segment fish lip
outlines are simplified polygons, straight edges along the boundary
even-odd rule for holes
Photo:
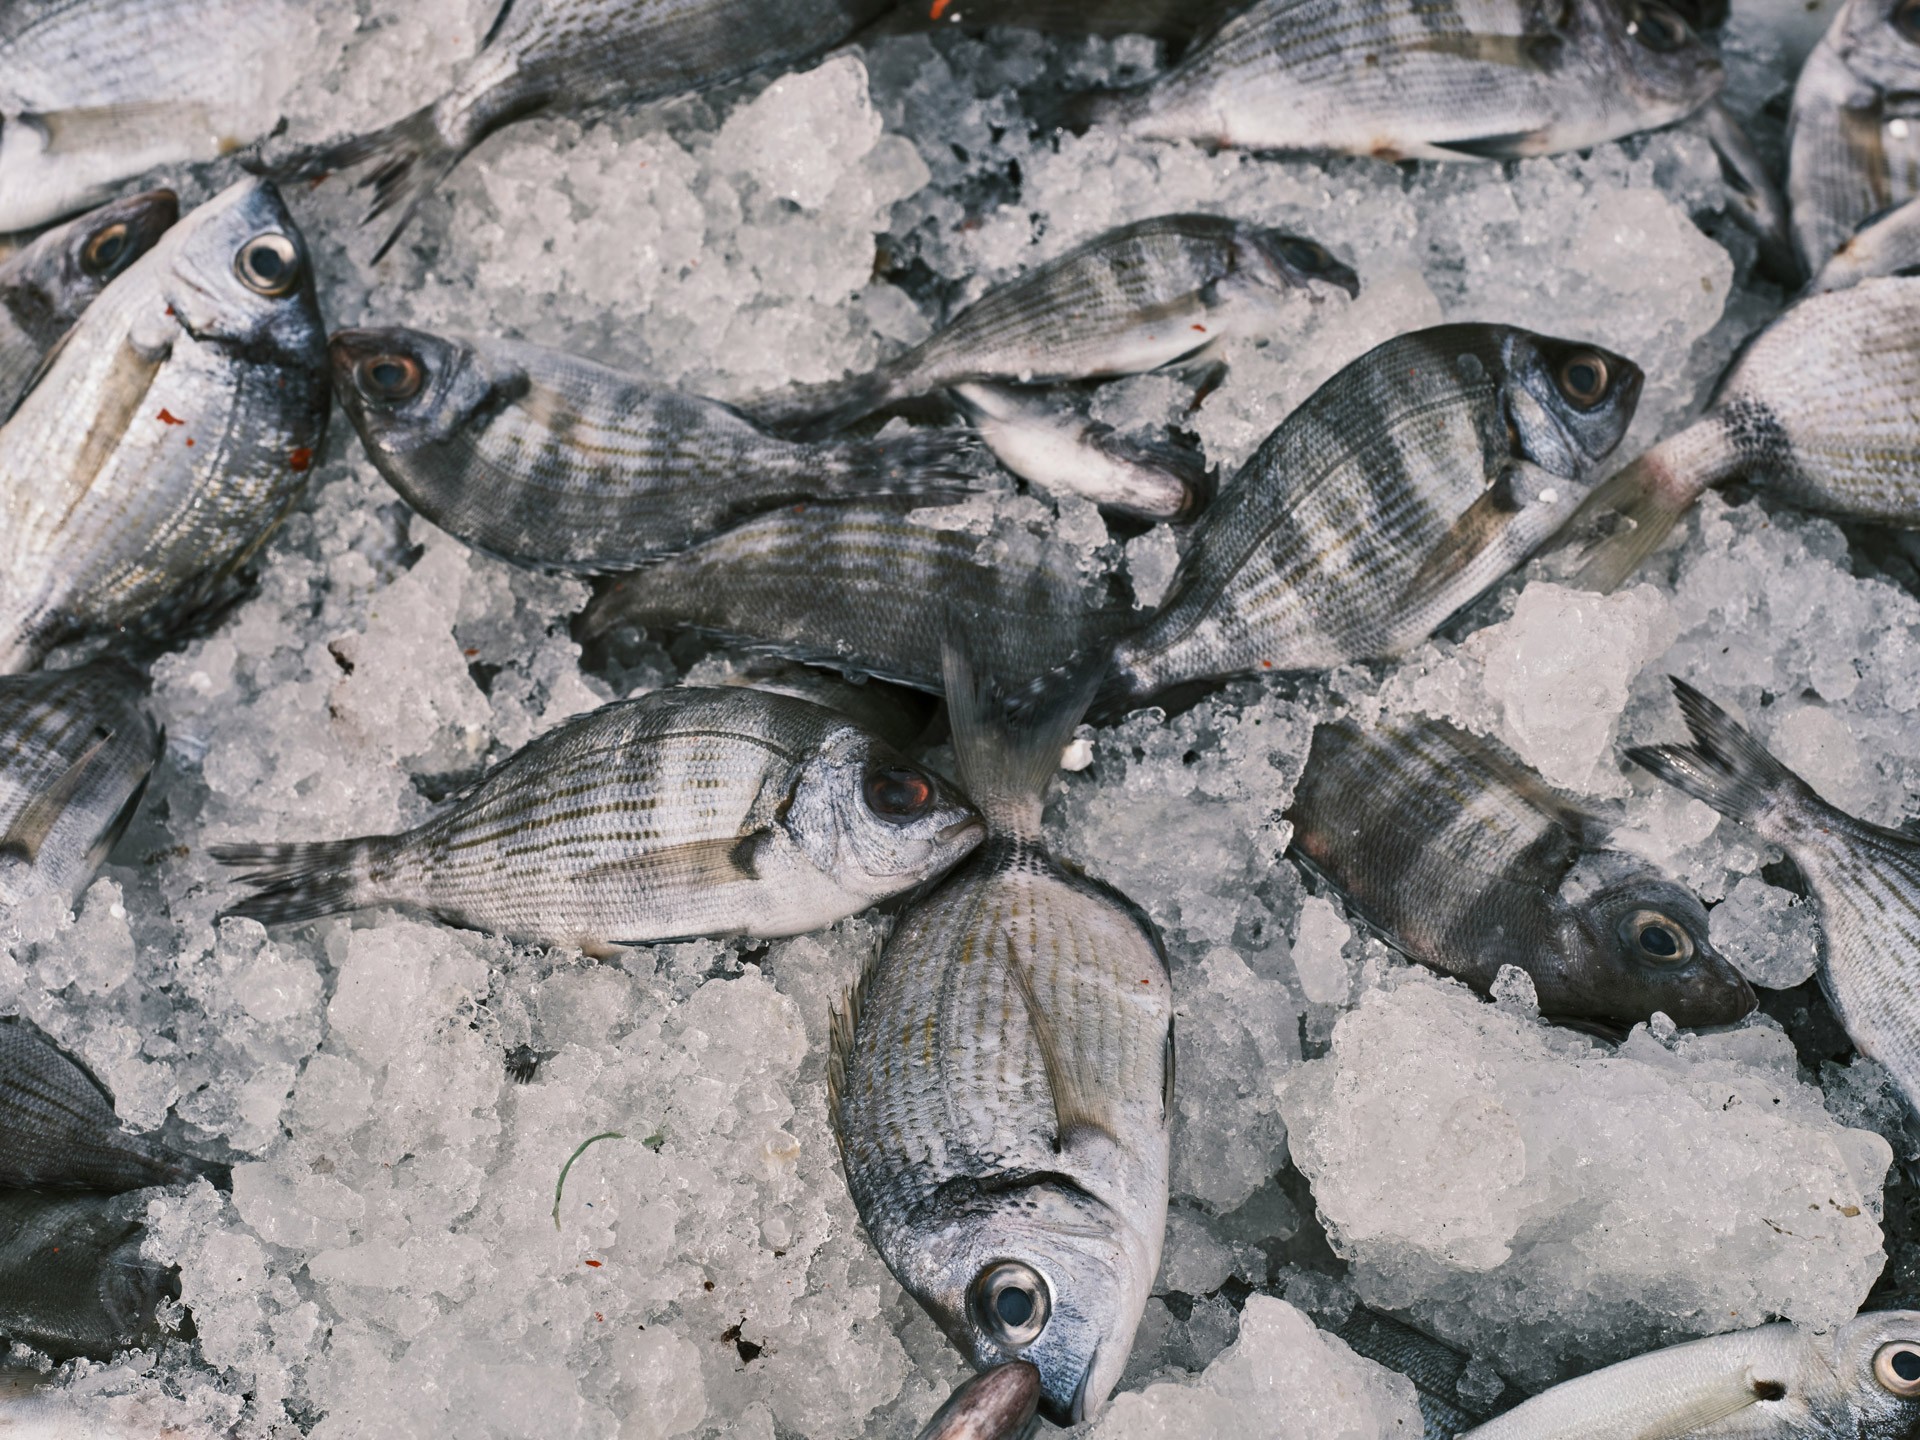
[[[1069,1424],[1076,1425],[1083,1423],[1099,1410],[1100,1404],[1096,1401],[1089,1407],[1088,1388],[1099,1359],[1100,1347],[1097,1343],[1077,1384],[1072,1398]]]
[[[938,832],[936,839],[942,843],[951,843],[962,838],[971,832],[977,831],[983,838],[986,830],[985,822],[976,816],[949,825]]]

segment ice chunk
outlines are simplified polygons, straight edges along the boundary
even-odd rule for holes
[[[1797,897],[1754,876],[1742,876],[1719,906],[1710,911],[1710,937],[1714,945],[1755,985],[1775,989],[1787,989],[1808,979],[1817,967],[1818,926],[1809,908]]]
[[[1302,990],[1309,1001],[1324,1004],[1342,1004],[1347,998],[1351,980],[1351,967],[1341,952],[1352,931],[1329,900],[1315,896],[1303,900],[1292,955]]]
[[[776,196],[808,211],[822,209],[844,173],[869,153],[883,134],[883,122],[869,102],[866,67],[856,55],[840,55],[809,71],[776,79],[757,98],[733,112],[714,139],[713,154],[715,161],[747,177]]]

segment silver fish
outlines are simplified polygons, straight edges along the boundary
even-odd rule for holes
[[[228,1168],[177,1153],[155,1141],[128,1131],[115,1115],[112,1094],[88,1069],[23,1017],[0,1017],[0,1189],[83,1190],[109,1193],[190,1182],[202,1175],[224,1183]]]
[[[1870,218],[1833,253],[1805,287],[1808,294],[1821,294],[1848,288],[1866,279],[1884,276],[1910,276],[1920,269],[1920,201],[1910,200]]]
[[[1677,13],[1654,0],[1446,0],[1442,3],[1388,0],[1260,0],[1194,49],[1175,69],[1135,90],[1093,97],[1076,108],[1079,120],[1122,125],[1136,136],[1274,151],[1338,153],[1398,160],[1508,159],[1584,148],[1683,119],[1718,94],[1724,78],[1720,63]]]
[[[375,192],[368,222],[397,211],[394,227],[374,255],[376,260],[396,241],[431,190],[484,138],[510,123],[538,114],[590,115],[616,106],[635,105],[708,88],[761,71],[787,67],[836,47],[889,7],[890,0],[503,0],[480,51],[451,90],[439,100],[381,130],[309,153],[279,168],[280,175],[307,178],[368,163],[373,167],[361,183]]]
[[[317,843],[215,846],[214,858],[252,871],[243,879],[257,890],[230,910],[271,924],[302,921],[357,908],[389,905],[518,940],[562,944],[597,953],[615,944],[725,935],[784,936],[821,928],[943,872],[981,842],[982,824],[963,798],[847,719],[805,701],[747,688],[679,688],[607,705],[545,734],[482,777],[429,820],[402,834]]]
[[[1064,682],[1015,722],[960,656],[948,652],[947,696],[962,784],[986,812],[990,838],[970,859],[903,916],[885,948],[832,1018],[828,1104],[851,1194],[867,1232],[890,1270],[977,1370],[1025,1359],[1041,1372],[1040,1413],[1062,1426],[1095,1417],[1123,1371],[1159,1263],[1166,1219],[1173,1064],[1172,1003],[1165,953],[1149,919],[1119,892],[1051,860],[1041,834],[1042,795],[1088,699],[1089,685]]]
[[[1920,486],[1913,477],[1920,462],[1920,395],[1909,379],[1920,358],[1920,278],[1876,278],[1850,288],[1804,298],[1752,339],[1723,377],[1706,413],[1597,487],[1581,518],[1616,513],[1622,524],[1590,549],[1577,579],[1586,586],[1611,590],[1633,573],[1706,489],[1737,477],[1796,506],[1829,514],[1905,527],[1920,526]]]
[[[1173,685],[1245,672],[1321,669],[1360,659],[1392,657],[1425,637],[1557,531],[1585,496],[1591,471],[1626,433],[1643,383],[1639,367],[1610,352],[1509,327],[1469,323],[1411,333],[1379,345],[1331,378],[1279,426],[1201,516],[1163,606],[1147,624],[1116,647],[1109,699],[1135,702]]]
[[[621,578],[591,604],[578,627],[581,639],[597,643],[628,625],[654,631],[695,631],[809,663],[831,665],[926,690],[940,689],[942,643],[950,611],[964,618],[977,653],[1000,674],[1039,675],[1120,633],[1133,613],[1080,575],[1072,548],[1019,531],[985,541],[969,533],[915,522],[918,501],[900,499],[793,507],[763,515]]]
[[[152,1325],[159,1301],[177,1290],[167,1269],[141,1258],[148,1193],[137,1191],[114,1197],[90,1195],[53,1196],[22,1192],[0,1192],[0,1335],[29,1344],[60,1360],[81,1355],[103,1360],[141,1338]]]
[[[938,709],[938,700],[925,693],[861,677],[853,677],[768,656],[754,656],[723,683],[744,685],[808,701],[848,717],[899,750],[908,750],[925,734]]]
[[[918,1440],[1022,1440],[1035,1425],[1041,1389],[1040,1373],[1030,1362],[1013,1361],[983,1371],[960,1385],[921,1431]]]
[[[107,200],[122,183],[158,167],[211,160],[253,140],[273,122],[274,87],[288,76],[288,54],[310,31],[310,19],[288,0],[43,0],[11,0],[0,8],[0,232],[36,228]]]
[[[203,603],[207,592],[258,549],[301,494],[326,425],[329,397],[325,335],[301,238],[275,190],[265,182],[246,179],[185,217],[93,303],[0,435],[0,673],[18,672],[68,636],[144,622],[160,626]]]
[[[518,563],[572,571],[619,572],[703,538],[748,515],[804,499],[897,492],[957,499],[982,483],[977,442],[963,431],[916,430],[900,437],[801,443],[773,437],[719,401],[664,389],[562,352],[513,341],[449,338],[393,327],[339,332],[331,341],[336,393],[377,467],[410,505],[463,542]]]
[[[156,190],[111,203],[41,235],[0,264],[0,421],[11,413],[47,354],[106,286],[144,254],[178,218],[178,200],[170,190]]]
[[[1807,274],[1818,273],[1867,219],[1920,195],[1920,54],[1920,4],[1914,0],[1847,0],[1805,63],[1796,86],[1790,122],[1788,188],[1796,246]]]
[[[1203,453],[1196,447],[1126,435],[1092,419],[1083,408],[1044,392],[1023,387],[975,383],[955,386],[950,395],[1004,467],[1014,474],[1048,491],[1078,495],[1116,513],[1152,521],[1188,521],[1203,508],[1213,489]]]
[[[1911,981],[1920,960],[1915,924],[1920,911],[1920,838],[1863,822],[1828,804],[1713,702],[1677,678],[1672,682],[1694,743],[1633,748],[1627,757],[1783,849],[1805,876],[1820,929],[1820,980],[1829,1002],[1859,1051],[1879,1061],[1892,1075],[1910,1104],[1920,1109],[1920,1000]]]
[[[1480,740],[1443,722],[1385,718],[1366,728],[1349,721],[1319,726],[1292,804],[1295,854],[1344,893],[1350,909],[1410,957],[1488,992],[1503,965],[1514,965],[1532,976],[1542,1013],[1554,1019],[1625,1029],[1663,1011],[1680,1026],[1729,1024],[1755,1008],[1750,984],[1710,944],[1706,911],[1695,894],[1650,862],[1614,847],[1605,820],[1556,794],[1539,778]]]
[[[926,340],[866,374],[748,403],[748,411],[767,422],[808,434],[829,433],[887,405],[968,382],[993,381],[1042,384],[1144,373],[1194,356],[1235,336],[1260,333],[1282,297],[1321,282],[1357,295],[1359,282],[1353,271],[1311,240],[1219,216],[1182,214],[1137,221],[1102,233],[986,294]]]
[[[164,747],[164,738],[144,707],[145,684],[138,675],[112,662],[97,662],[77,669],[0,677],[0,912],[49,892],[71,899],[88,884],[131,820]]]
[[[1466,1433],[1473,1440],[1678,1440],[1902,1440],[1920,1426],[1920,1312],[1867,1312],[1825,1334],[1783,1323],[1693,1341],[1614,1364],[1555,1387]]]

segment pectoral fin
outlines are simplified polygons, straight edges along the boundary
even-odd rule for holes
[[[759,879],[758,860],[773,831],[764,828],[742,836],[696,841],[596,864],[574,874],[575,882],[591,882],[622,879],[662,887],[683,887],[710,884],[729,884]]]
[[[1493,482],[1459,517],[1435,545],[1397,599],[1395,610],[1412,610],[1437,600],[1487,549],[1496,544],[1513,517],[1525,507],[1524,472],[1518,465],[1508,465]]]
[[[1564,54],[1565,43],[1561,36],[1548,29],[1525,34],[1434,33],[1406,43],[1402,48],[1407,51],[1446,54],[1477,63],[1538,72],[1551,72]],[[1495,136],[1489,140],[1511,140],[1513,136]]]
[[[54,783],[34,797],[0,836],[0,856],[12,856],[30,865],[38,863],[39,854],[47,839],[113,738],[113,731],[102,728],[82,753]]]
[[[1117,1127],[1098,1086],[1082,1075],[1077,1056],[1061,1036],[1039,998],[1028,968],[1010,945],[1004,957],[1022,995],[1053,1100],[1056,1119],[1055,1151],[1066,1152],[1077,1138],[1097,1133],[1118,1142]]]
[[[1551,138],[1545,130],[1531,130],[1432,143],[1432,149],[1451,152],[1465,158],[1488,160],[1500,160],[1529,158],[1545,154]]]

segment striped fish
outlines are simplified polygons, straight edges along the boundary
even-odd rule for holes
[[[403,834],[318,843],[214,847],[215,859],[252,871],[243,879],[257,891],[230,910],[269,923],[304,921],[357,908],[388,905],[522,941],[570,945],[595,954],[615,944],[725,935],[784,936],[821,928],[939,874],[979,843],[983,826],[963,798],[847,719],[804,700],[744,687],[671,689],[612,704],[558,726],[492,770],[423,824]]]
[[[1818,273],[1867,220],[1920,194],[1920,4],[1913,0],[1847,0],[1802,68],[1793,99],[1789,139],[1788,189],[1795,243],[1806,273]]]
[[[144,707],[145,683],[133,672],[107,661],[75,669],[0,678],[0,917],[10,907],[50,892],[70,899],[86,886],[132,819],[165,742]]]
[[[35,375],[43,359],[109,282],[144,255],[178,218],[178,201],[172,191],[156,190],[114,202],[46,232],[0,263],[0,422],[9,415]]]
[[[1693,742],[1630,749],[1628,758],[1784,850],[1806,878],[1820,928],[1820,980],[1829,1001],[1859,1051],[1879,1061],[1892,1075],[1911,1105],[1920,1108],[1920,995],[1914,984],[1920,969],[1920,838],[1860,821],[1827,803],[1706,696],[1676,678],[1673,682]]]
[[[897,437],[801,444],[773,437],[722,403],[664,389],[562,352],[510,340],[442,338],[422,331],[395,327],[337,332],[330,344],[336,393],[376,466],[410,505],[463,542],[517,563],[573,571],[622,571],[714,533],[734,519],[799,500],[851,494],[898,493],[957,499],[981,481],[977,442],[963,431],[916,431]]]
[[[1389,340],[1340,371],[1288,417],[1226,486],[1197,524],[1166,600],[1151,622],[1117,646],[1110,692],[1115,700],[1139,701],[1173,685],[1249,672],[1324,669],[1355,660],[1392,657],[1421,640],[1553,534],[1584,498],[1591,469],[1618,444],[1631,420],[1643,380],[1638,366],[1610,352],[1505,326],[1470,324],[1438,327]]]
[[[1844,290],[1807,296],[1750,341],[1721,380],[1710,408],[1697,421],[1654,447],[1596,489],[1586,506],[1591,516],[1614,512],[1623,523],[1590,550],[1579,576],[1581,584],[1610,590],[1631,575],[1707,488],[1738,478],[1795,506],[1842,517],[1910,528],[1920,525],[1920,390],[1911,381],[1920,357],[1920,277],[1871,278]]]
[[[1347,1320],[1333,1332],[1355,1352],[1403,1374],[1414,1383],[1425,1428],[1424,1440],[1450,1440],[1516,1402],[1517,1390],[1511,1384],[1487,1405],[1463,1396],[1458,1385],[1469,1364],[1469,1356],[1389,1316],[1357,1305]]]
[[[0,432],[0,675],[30,668],[49,647],[72,635],[142,623],[163,629],[205,604],[209,592],[260,546],[304,491],[326,425],[329,397],[324,331],[301,238],[275,189],[247,179],[184,218],[100,296],[71,331],[48,370]]]
[[[829,433],[887,405],[961,384],[988,381],[1042,384],[1144,373],[1194,356],[1236,336],[1259,334],[1282,297],[1321,281],[1357,296],[1359,283],[1353,271],[1311,240],[1217,216],[1180,213],[1138,221],[1106,231],[988,293],[923,342],[866,374],[761,399],[747,406],[759,419],[806,434]]]
[[[203,1174],[224,1183],[227,1168],[181,1155],[155,1141],[126,1130],[114,1113],[112,1094],[93,1074],[27,1020],[0,1016],[0,1189],[87,1190],[109,1193],[189,1182]]]
[[[102,1360],[148,1336],[159,1301],[178,1289],[168,1270],[142,1258],[147,1192],[111,1197],[92,1195],[49,1196],[17,1191],[0,1193],[0,1336],[34,1346],[58,1360],[81,1356]]]
[[[1171,994],[1164,951],[1150,921],[1118,892],[1052,861],[1040,833],[1044,789],[1084,708],[1091,686],[1065,683],[1015,723],[1001,719],[999,701],[958,656],[949,656],[946,688],[962,782],[987,815],[990,837],[968,861],[908,911],[832,1023],[828,1105],[855,1208],[884,1262],[977,1370],[1025,1359],[1041,1373],[1040,1413],[1061,1426],[1095,1417],[1124,1369],[1160,1258],[1166,1220],[1173,1051]]]
[[[1295,854],[1341,890],[1353,911],[1414,959],[1488,992],[1503,965],[1514,965],[1532,976],[1542,1013],[1556,1019],[1623,1029],[1663,1011],[1680,1026],[1728,1024],[1751,1011],[1757,1001],[1747,981],[1709,944],[1707,915],[1696,895],[1649,862],[1612,847],[1604,821],[1550,791],[1543,781],[1478,739],[1440,721],[1385,719],[1365,729],[1350,721],[1319,726],[1289,813],[1296,827]]]
[[[1038,676],[1086,648],[1103,644],[1130,622],[1130,612],[1083,579],[1073,548],[1019,531],[984,542],[976,535],[914,522],[918,500],[877,501],[800,506],[769,513],[624,577],[594,601],[580,623],[583,640],[602,640],[626,625],[657,631],[693,630],[812,663],[828,664],[934,692],[941,686],[941,651],[950,616],[963,618],[976,652],[999,673]]]
[[[1557,1386],[1466,1433],[1475,1440],[1682,1440],[1898,1440],[1920,1429],[1920,1312],[1867,1312],[1825,1333],[1784,1323],[1692,1341],[1608,1366]]]
[[[1077,119],[1122,125],[1136,136],[1278,151],[1330,152],[1397,160],[1509,159],[1580,149],[1681,120],[1717,95],[1725,77],[1717,59],[1675,10],[1653,0],[1277,0],[1260,0],[1194,49],[1175,69],[1137,89],[1093,98],[1076,109]]]

